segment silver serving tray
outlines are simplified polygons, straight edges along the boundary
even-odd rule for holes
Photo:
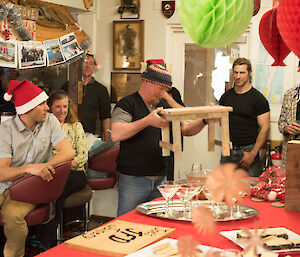
[[[191,218],[185,218],[183,214],[184,212],[184,206],[180,200],[174,200],[170,202],[170,207],[171,211],[169,216],[166,216],[165,209],[165,201],[154,201],[143,203],[137,206],[136,209],[138,212],[148,216],[169,219],[174,220],[191,221]],[[244,205],[240,205],[239,210],[240,213],[238,217],[231,217],[229,208],[222,208],[222,213],[220,213],[219,217],[214,220],[219,221],[226,221],[241,220],[251,218],[255,216],[259,213],[257,209]],[[209,208],[211,208],[209,201],[205,200],[201,200],[197,201],[193,201],[193,206],[203,206]]]

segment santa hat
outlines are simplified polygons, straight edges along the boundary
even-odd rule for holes
[[[29,111],[34,108],[48,99],[48,95],[40,88],[29,81],[27,80],[19,81],[15,80],[11,80],[8,89],[7,93],[4,94],[4,98],[6,101],[10,101],[12,97],[12,92],[14,95],[14,103],[17,114],[23,114]]]

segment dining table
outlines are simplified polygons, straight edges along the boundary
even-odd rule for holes
[[[193,224],[192,222],[160,218],[150,216],[140,213],[135,209],[113,220],[120,220],[132,222],[149,225],[168,227],[175,228],[177,232],[169,238],[178,239],[184,236],[192,236],[199,244],[224,249],[232,249],[243,250],[239,246],[234,243],[220,234],[223,231],[229,231],[243,229],[261,229],[283,227],[292,231],[300,235],[300,212],[290,211],[283,208],[274,207],[270,201],[257,202],[253,200],[251,196],[243,197],[243,205],[249,206],[254,208],[259,212],[256,216],[246,219],[240,220],[218,221],[216,225],[216,231],[212,234],[201,234]],[[109,256],[71,248],[62,243],[61,244],[40,254],[41,257],[54,257],[61,256],[84,257],[88,256],[91,257],[104,257]],[[292,256],[300,256],[300,251],[298,252],[293,252]],[[163,200],[163,198],[159,198],[158,200]]]

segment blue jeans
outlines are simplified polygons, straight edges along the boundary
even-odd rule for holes
[[[157,186],[161,184],[167,178],[164,176],[157,179],[158,180],[153,180],[147,177],[143,176],[132,176],[123,174],[119,172],[118,175],[118,193],[119,191],[118,200],[118,216],[119,216],[133,209],[138,205],[144,202],[147,202],[159,197],[161,197],[161,195],[157,188]]]
[[[234,162],[238,164],[242,160],[243,156],[243,152],[249,152],[253,149],[254,145],[255,144],[250,144],[250,145],[234,147],[230,151],[230,156],[223,156],[222,154],[220,162],[222,164],[229,162]],[[250,177],[259,177],[262,172],[262,166],[259,157],[258,153],[257,155],[254,160],[254,161],[248,169],[247,171]]]

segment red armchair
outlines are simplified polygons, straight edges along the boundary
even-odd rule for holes
[[[106,189],[113,188],[116,182],[117,172],[116,168],[117,164],[116,163],[116,159],[118,155],[120,149],[120,145],[119,144],[109,148],[103,150],[89,159],[88,162],[89,169],[102,172],[107,173],[107,177],[103,178],[89,178],[88,176],[87,182],[91,187],[94,190],[102,190]]]
[[[53,176],[53,180],[49,182],[43,180],[41,177],[28,174],[19,179],[10,185],[9,192],[11,199],[20,201],[33,203],[38,205],[35,209],[28,213],[25,219],[28,225],[31,226],[41,224],[47,221],[50,217],[50,203],[58,199],[62,192],[70,172],[71,166],[71,162],[67,162],[65,163],[59,164],[54,167],[55,173]],[[0,215],[0,225],[3,225],[1,217],[1,212]]]

